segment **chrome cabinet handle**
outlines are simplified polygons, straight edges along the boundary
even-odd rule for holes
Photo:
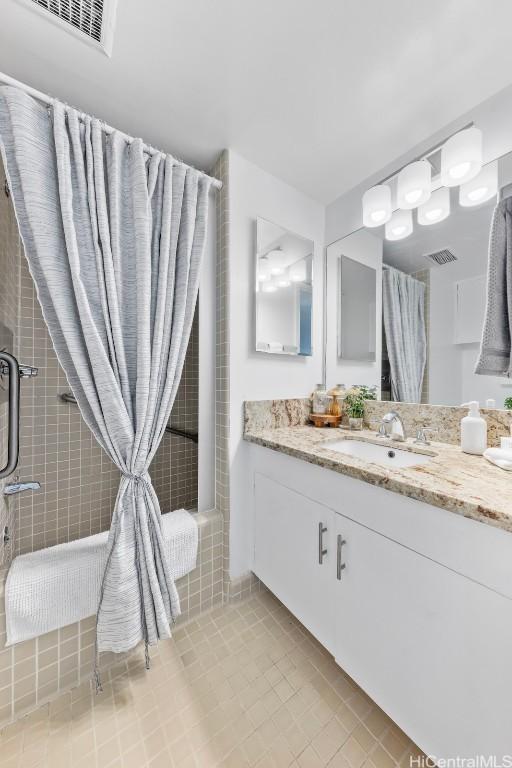
[[[0,370],[7,375],[9,379],[8,390],[8,443],[7,462],[5,466],[0,469],[0,479],[6,477],[14,472],[18,463],[19,447],[19,407],[20,385],[20,375],[18,362],[14,356],[6,352],[0,352]]]
[[[342,562],[342,546],[347,542],[343,539],[342,535],[338,534],[337,537],[337,580],[341,580],[342,571],[346,568],[346,564]]]
[[[323,549],[323,534],[328,530],[321,521],[318,525],[318,561],[321,566],[323,563],[323,558],[327,553],[327,549]]]

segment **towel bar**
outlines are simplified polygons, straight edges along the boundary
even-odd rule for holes
[[[197,444],[198,442],[198,433],[195,431],[191,431],[183,429],[169,425],[167,425],[164,432],[179,436],[192,441]],[[60,399],[64,402],[71,404],[77,404],[75,396],[70,392],[66,392],[59,395]]]

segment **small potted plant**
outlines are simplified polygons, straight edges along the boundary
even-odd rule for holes
[[[365,398],[363,392],[358,389],[351,389],[348,393],[345,399],[345,409],[349,419],[349,427],[353,430],[361,430],[363,425],[364,409]]]
[[[356,385],[349,390],[344,401],[344,410],[348,416],[350,429],[361,430],[363,426],[364,410],[364,405],[366,400],[376,400],[376,386],[369,387],[365,385]]]
[[[507,397],[504,402],[504,405],[505,409],[512,410],[512,397]]]

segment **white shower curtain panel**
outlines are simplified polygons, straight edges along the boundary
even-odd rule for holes
[[[210,178],[162,153],[148,154],[139,138],[129,143],[117,132],[107,136],[100,122],[57,102],[48,108],[17,89],[0,87],[0,138],[16,214],[26,254],[52,341],[84,418],[97,440],[122,473],[108,541],[108,554],[97,617],[97,651],[125,652],[144,640],[148,646],[170,635],[171,624],[179,613],[179,601],[162,539],[160,507],[148,471],[170,415],[184,363],[198,290],[200,264],[205,244]]]
[[[425,287],[423,283],[396,269],[386,266],[383,271],[383,318],[391,375],[391,392],[393,400],[408,403],[420,403],[422,387],[426,360],[426,337],[424,311]]]

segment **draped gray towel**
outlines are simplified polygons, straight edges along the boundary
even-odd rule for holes
[[[508,197],[498,203],[494,211],[491,228],[489,246],[486,309],[480,351],[475,370],[475,374],[512,377],[512,198]]]
[[[392,400],[410,403],[419,403],[421,399],[422,386],[426,360],[426,337],[424,313],[425,287],[421,282],[396,269],[386,266],[383,271],[383,318],[391,375]]]
[[[49,109],[17,89],[0,87],[0,140],[21,237],[52,342],[84,418],[94,436],[122,473],[108,541],[108,555],[97,616],[97,650],[128,651],[141,641],[152,644],[169,635],[171,624],[179,613],[179,598],[169,570],[161,530],[160,508],[148,471],[170,415],[184,363],[198,290],[200,264],[205,244],[210,178],[162,153],[148,155],[140,138],[130,142],[116,132],[107,136],[100,122],[56,101]]]

